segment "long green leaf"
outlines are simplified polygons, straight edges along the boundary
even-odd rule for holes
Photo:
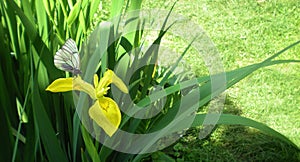
[[[29,38],[31,38],[31,40],[34,40],[36,38],[37,34],[36,27],[35,29],[35,24],[33,24],[30,20],[19,7],[13,0],[9,0],[7,1],[9,6],[15,11],[20,18],[24,25]]]
[[[35,25],[31,23],[27,17],[26,17],[22,11],[17,5],[16,3],[11,0],[8,0],[9,4],[12,7],[13,11],[14,9],[25,27],[26,33],[30,39],[32,41],[36,51],[39,51],[38,55],[39,53],[40,57],[42,55],[40,58],[42,62],[45,66],[49,73],[49,77],[51,81],[52,80],[59,77],[59,70],[56,68],[55,67],[53,61],[49,61],[49,60],[53,60],[53,55],[51,55],[49,50],[45,44],[42,40],[41,37],[38,36],[36,28],[34,27]]]
[[[32,24],[34,24],[34,15],[31,8],[32,7],[30,2],[28,1],[30,0],[22,0],[22,3],[20,3],[21,7],[22,9],[23,7],[23,11],[26,16],[31,23]]]
[[[219,115],[215,114],[197,114],[194,121],[192,125],[192,127],[195,127],[203,124],[204,119],[209,119],[219,118],[217,124],[234,125],[240,125],[252,127],[257,129],[265,133],[273,136],[299,149],[298,146],[297,146],[286,137],[280,133],[271,128],[264,124],[245,117],[229,114],[223,114]],[[208,120],[205,123],[210,125],[210,121]],[[211,123],[212,125],[213,123],[213,122]]]
[[[70,26],[72,25],[79,15],[81,8],[81,2],[82,4],[81,0],[79,0],[74,6],[68,16],[67,20],[67,24]]]
[[[93,22],[94,15],[99,7],[99,5],[101,1],[102,0],[92,0],[91,5],[90,11],[89,14],[89,18],[88,16],[89,20],[88,22],[90,23]]]
[[[168,133],[168,130],[165,129],[167,125],[176,125],[179,127],[180,125],[184,125],[183,122],[186,123],[186,120],[189,115],[193,112],[193,108],[198,107],[200,107],[209,102],[210,100],[225,90],[221,88],[215,89],[215,91],[211,93],[211,86],[210,79],[206,77],[202,78],[205,79],[203,80],[208,79],[206,82],[199,87],[200,92],[201,96],[200,100],[196,98],[193,97],[192,93],[196,92],[198,91],[193,90],[192,92],[188,94],[188,95],[193,98],[187,99],[190,101],[188,102],[183,101],[185,100],[180,101],[176,101],[175,106],[175,107],[181,104],[188,108],[184,111],[183,112],[179,112],[176,108],[170,109],[166,115],[162,117],[162,120],[160,120],[156,123],[154,125],[150,132],[158,130],[161,130],[161,134],[163,135]],[[237,70],[236,70],[234,75],[228,75],[233,78],[228,79],[227,85],[228,87],[233,85],[253,72],[258,69],[271,64],[271,60],[285,51],[290,48],[300,43],[300,41],[299,41],[284,49],[262,62],[258,64],[254,64],[253,66],[249,66],[245,69],[241,71]],[[149,141],[149,143],[145,148],[146,151],[156,140],[160,138],[158,135],[157,137],[153,137],[153,140]],[[163,94],[159,94],[161,95],[157,95],[157,98],[162,98]],[[284,140],[284,138],[277,134],[275,134],[277,138],[278,137],[279,137]],[[256,125],[255,125],[258,129],[263,128]],[[176,117],[176,121],[172,119]],[[174,91],[175,87],[175,86],[172,87]],[[216,114],[220,116],[222,114]],[[192,86],[192,81],[191,84],[188,84]],[[183,99],[187,97],[186,95]],[[288,142],[286,139],[284,141]],[[180,86],[176,88],[180,88]],[[162,92],[158,92],[156,93],[160,93]],[[266,131],[268,130],[264,130],[262,131]],[[273,131],[272,136],[274,133]],[[199,100],[199,102],[196,101]],[[156,100],[151,100],[154,101]],[[249,125],[252,126],[254,125]]]
[[[66,153],[63,152],[56,137],[56,134],[52,126],[49,118],[45,110],[45,108],[43,104],[39,90],[37,76],[36,74],[31,83],[32,91],[32,96],[33,94],[32,101],[33,115],[35,122],[37,130],[38,128],[39,134],[40,136],[48,158],[49,158],[49,161],[67,161]],[[37,68],[39,67],[38,65]]]
[[[278,60],[272,61],[272,58],[273,59],[281,54],[287,50],[295,46],[300,43],[300,41],[298,41],[287,47],[265,60],[260,63],[249,65],[245,67],[234,70],[227,72],[226,71],[227,88],[229,88],[256,70],[260,68],[277,64],[295,62],[299,62],[299,60]],[[150,103],[162,98],[170,94],[175,92],[193,85],[193,81],[185,81],[154,93],[146,97],[137,104],[143,107],[144,107],[150,104]],[[215,77],[215,75],[211,76],[205,76],[197,78],[199,84],[204,83],[206,83],[201,86],[208,85],[211,77]],[[215,74],[218,75],[220,74]]]
[[[67,159],[66,155],[63,151],[59,145],[59,143],[56,138],[55,132],[52,126],[49,118],[42,103],[36,82],[37,81],[34,81],[33,90],[33,96],[32,101],[34,117],[36,118],[36,123],[38,127],[43,144],[44,147],[48,158],[49,158],[49,161],[67,161]]]
[[[42,40],[48,39],[47,38],[49,33],[45,31],[48,31],[48,26],[49,28],[48,22],[48,18],[45,7],[44,6],[43,1],[39,0],[40,1],[35,1],[36,14],[37,18],[38,29],[40,34],[42,38]]]
[[[12,6],[8,4],[3,1],[0,1],[2,10],[2,13],[5,19],[4,20],[3,25],[5,24],[8,30],[9,37],[11,42],[13,42],[12,45],[12,51],[16,53],[16,55],[20,54],[20,50],[18,44],[18,38],[19,38],[17,30],[18,26],[17,20],[14,12],[12,11],[14,10]]]
[[[100,162],[100,160],[97,150],[94,145],[89,134],[85,128],[83,127],[85,126],[81,126],[81,130],[83,137],[86,148],[93,162]]]
[[[111,13],[110,17],[112,18],[116,16],[121,14],[122,12],[122,10],[124,3],[125,0],[112,0],[111,3],[111,9],[110,13]]]
[[[9,112],[6,110],[10,107],[6,106],[9,104],[4,104],[10,99],[3,97],[1,94],[0,101],[0,106],[3,108],[0,108],[0,128],[1,132],[0,135],[1,139],[6,139],[2,141],[2,146],[6,146],[4,147],[0,147],[0,161],[10,161],[12,157],[13,152],[12,151],[13,149],[12,144],[13,138],[10,130],[11,126],[11,124],[10,124],[7,112]],[[6,88],[4,83],[4,79],[1,67],[0,65],[0,88],[3,90],[7,89]]]

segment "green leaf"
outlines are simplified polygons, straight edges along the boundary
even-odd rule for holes
[[[34,81],[32,83],[33,90],[32,105],[35,122],[39,131],[42,142],[47,156],[50,162],[51,161],[68,161],[66,155],[61,148],[57,139],[56,134],[52,126],[49,118],[45,110],[45,108],[41,99],[37,82],[37,78],[35,77]]]
[[[101,1],[99,0],[92,0],[90,7],[92,8],[90,8],[89,17],[89,22],[92,22],[94,17],[94,15],[97,11],[99,7]]]
[[[241,68],[227,72],[226,71],[227,88],[231,87],[232,86],[256,70],[260,68],[277,64],[295,62],[299,62],[299,60],[279,60],[271,61],[271,59],[273,59],[281,54],[287,50],[295,46],[300,43],[300,41],[298,41],[287,47],[265,60],[260,63],[254,64]],[[154,93],[146,97],[137,103],[138,106],[144,107],[157,100],[167,96],[168,95],[186,88],[194,85],[194,81],[190,80],[188,80],[161,90]],[[203,97],[207,97],[208,93],[210,90],[210,78],[214,78],[221,74],[218,74],[210,76],[205,76],[197,78],[198,83],[202,86],[199,87],[202,88],[203,93],[201,93],[202,98]],[[207,103],[210,99],[208,99]]]
[[[69,7],[71,10],[73,6],[74,5],[70,5],[67,7],[65,4],[65,0],[59,0],[59,4],[61,7],[60,8],[62,12],[64,17],[65,17],[69,16],[67,15],[67,11],[66,11],[68,8]]]
[[[27,118],[26,112],[25,112],[23,107],[17,97],[16,99],[17,109],[20,121],[23,123],[27,123],[28,121],[28,116]]]
[[[82,33],[85,34],[87,33],[87,28],[85,24],[86,24],[86,18],[84,16],[83,11],[80,11],[79,16],[79,21],[80,27],[78,28],[82,28],[82,31],[82,32],[77,32],[80,33],[84,32]]]
[[[47,12],[45,8],[45,4],[44,6],[43,1],[39,0],[40,1],[35,1],[36,14],[35,14],[37,17],[37,22],[39,33],[40,33],[43,40],[47,39],[47,38],[49,34],[49,33],[45,31],[48,31],[48,27],[49,27],[48,23],[48,19]]]
[[[131,1],[130,2],[130,6],[128,8],[128,12],[138,10],[142,7],[141,6],[143,0],[133,0]]]
[[[23,7],[23,11],[24,13],[31,23],[32,24],[34,24],[34,17],[33,17],[34,15],[31,9],[31,7],[32,7],[30,2],[28,1],[30,0],[22,0],[22,3],[20,3],[21,7],[22,9]]]
[[[43,0],[44,7],[46,12],[49,17],[52,17],[50,5],[48,0]]]
[[[37,33],[38,34],[34,24],[30,20],[18,6],[14,1],[10,0],[7,1],[9,6],[13,9],[20,18],[20,19],[25,27],[26,32],[28,37],[33,40],[37,37]]]
[[[122,13],[122,9],[124,4],[124,0],[112,0],[111,3],[111,9],[110,14],[111,12],[110,18],[112,18],[121,14]]]
[[[165,131],[166,126],[170,124],[180,126],[187,122],[186,117],[190,115],[193,111],[195,107],[201,107],[210,101],[210,100],[218,95],[225,90],[223,86],[217,87],[212,93],[211,88],[211,82],[210,78],[216,77],[223,74],[217,74],[214,76],[207,76],[198,78],[198,83],[200,84],[199,91],[200,89],[201,98],[195,98],[196,95],[192,94],[197,91],[194,90],[189,93],[180,100],[177,100],[172,108],[168,110],[167,114],[161,117],[161,120],[157,120],[154,125],[149,132],[160,130],[161,134],[168,133],[166,129]],[[235,70],[231,72],[227,72],[227,82],[226,86],[230,87],[256,70],[263,67],[274,64],[271,60],[278,56],[285,51],[290,48],[300,43],[298,40],[297,42],[282,50],[272,56],[264,61],[258,64],[254,64],[250,66],[240,69]],[[159,91],[149,96],[140,101],[139,105],[145,106],[156,100],[161,98],[174,91],[186,87],[195,85],[195,83],[191,80],[174,85],[164,90]],[[273,130],[254,121],[250,121],[247,119],[241,119],[238,123],[254,127],[277,137],[283,140],[288,143],[293,144],[288,139],[279,133]],[[177,110],[177,107],[181,104],[188,108],[183,111]],[[144,148],[146,149],[160,137],[157,137],[147,143],[150,144]],[[235,120],[240,117],[233,117],[231,124]],[[186,85],[184,86],[179,86],[183,83]],[[275,63],[282,63],[282,61],[277,62]],[[222,114],[215,114],[220,116]],[[172,120],[175,118],[176,116],[176,120]],[[149,97],[151,96],[151,101]],[[215,119],[214,117],[210,119]],[[165,91],[168,89],[169,91]],[[190,97],[186,99],[186,97]],[[212,120],[212,124],[214,124]]]
[[[93,162],[100,162],[100,160],[97,150],[92,141],[90,136],[89,135],[89,134],[85,128],[83,127],[85,126],[81,126],[81,129],[83,137],[84,142],[87,150]]]
[[[8,33],[10,40],[12,43],[12,48],[11,50],[17,54],[21,53],[18,45],[18,38],[19,38],[17,30],[18,26],[17,20],[14,11],[13,13],[14,9],[10,4],[6,3],[4,3],[4,1],[0,1],[1,5],[1,10],[2,8],[5,24],[3,21],[3,25],[5,25],[8,31]],[[3,31],[2,32],[4,35]],[[2,20],[1,21],[2,23]]]
[[[67,24],[70,26],[73,24],[79,15],[81,8],[81,0],[79,0],[74,6],[71,10],[67,19]]]
[[[218,118],[219,118],[217,124],[234,125],[239,125],[252,127],[257,129],[265,133],[273,136],[280,139],[285,142],[295,147],[295,148],[299,148],[297,146],[286,137],[280,133],[271,128],[264,124],[245,117],[229,114],[197,114],[193,123],[192,126],[193,127],[198,126],[203,124],[204,119],[208,119],[204,122],[208,125],[211,123],[212,124],[214,124],[214,120],[213,119]],[[213,120],[212,121],[208,120],[211,119]]]
[[[8,111],[11,107],[8,106],[10,105],[5,103],[9,103],[9,98],[7,98],[5,97],[7,96],[2,94],[0,98],[0,106],[3,108],[0,108],[0,130],[1,128],[0,138],[3,139],[1,143],[2,147],[0,147],[0,161],[11,161],[12,156],[13,154],[12,149],[13,151],[13,142],[14,140],[10,130],[11,126],[11,124],[9,120]],[[3,94],[3,90],[6,89],[4,82],[4,79],[1,67],[0,65],[0,87]],[[4,93],[6,92],[8,91],[4,91]]]
[[[45,66],[47,70],[49,73],[49,79],[51,80],[55,80],[53,79],[58,78],[60,72],[59,71],[54,65],[54,62],[48,60],[53,60],[53,56],[50,52],[46,45],[39,36],[34,24],[32,24],[24,14],[20,8],[18,7],[16,3],[11,0],[8,0],[9,3],[8,3],[11,8],[16,11],[16,13],[20,18],[20,19],[24,26],[26,33],[34,46],[36,51],[40,51],[37,54],[39,55],[42,62]],[[18,42],[14,42],[14,44],[18,44]],[[40,56],[42,55],[43,57]]]
[[[160,151],[158,151],[152,154],[151,155],[152,160],[155,161],[159,161],[164,162],[162,161],[171,162],[175,162],[175,160],[171,157],[165,153]],[[135,161],[139,161],[137,160],[135,159]]]

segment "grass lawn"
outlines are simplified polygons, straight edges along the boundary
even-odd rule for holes
[[[175,7],[174,12],[185,16],[203,28],[214,42],[223,60],[223,63],[226,71],[231,70],[262,61],[282,49],[300,39],[300,1],[296,0],[253,0],[249,1],[243,0],[233,0],[229,1],[223,0],[180,0]],[[238,114],[266,124],[289,138],[300,147],[300,63],[290,63],[267,67],[257,71],[234,86],[227,91],[227,99],[224,111],[226,113]],[[204,140],[197,140],[198,129],[191,129],[188,134],[176,144],[163,151],[177,160],[192,160],[201,159],[205,161],[285,161],[296,161],[300,159],[299,152],[275,139],[254,129],[237,126],[219,126],[211,136]],[[184,59],[196,75],[202,75],[206,73],[205,66],[201,64],[201,58],[196,54],[191,53]],[[175,0],[155,1],[147,0],[143,2],[144,8],[155,8],[170,9]],[[298,46],[289,50],[279,57],[281,59],[300,59],[300,47]]]
[[[132,29],[143,32],[143,37],[146,41],[141,47],[129,52],[135,45],[139,45],[140,39],[130,39],[134,35],[122,33],[124,39],[118,39],[106,51],[107,43],[112,41],[113,23],[103,23],[89,39],[85,39],[92,28],[99,22],[119,13],[123,0],[107,0],[94,2],[69,0],[41,1],[0,1],[0,34],[5,39],[0,39],[0,88],[2,92],[0,99],[0,136],[1,142],[0,161],[141,161],[205,161],[300,161],[300,31],[300,0],[179,0],[172,11],[187,18],[180,18],[181,22],[193,22],[203,28],[213,42],[221,57],[225,70],[228,71],[259,63],[298,40],[299,44],[275,58],[282,60],[294,60],[294,63],[279,64],[259,69],[227,90],[222,123],[240,123],[253,126],[253,128],[236,125],[218,125],[205,139],[199,139],[199,132],[204,126],[199,126],[188,129],[184,136],[181,130],[189,126],[183,125],[193,112],[189,108],[198,108],[191,100],[197,101],[199,93],[183,86],[196,87],[194,82],[177,84],[178,80],[194,76],[205,76],[209,74],[201,55],[194,49],[189,50],[175,71],[186,70],[179,75],[170,79],[163,66],[176,62],[178,55],[182,54],[190,42],[184,39],[167,32],[159,46],[160,52],[166,49],[163,60],[156,61],[154,57],[148,57],[148,54],[156,54],[156,44],[147,49],[147,39],[156,39],[158,35],[154,29],[140,28],[129,25],[135,17],[127,17],[129,21],[120,20],[126,24],[125,31]],[[81,56],[82,77],[88,82],[96,72],[101,80],[97,86],[89,86],[78,77],[62,79],[73,75],[65,75],[64,70],[71,71],[73,65],[79,67],[78,61]],[[176,0],[143,0],[142,9],[160,8],[169,11]],[[210,80],[199,81],[195,84],[200,85],[200,102],[201,106],[208,102],[209,96],[215,94],[208,90],[216,85],[209,85]],[[126,92],[125,85],[112,73],[101,75],[108,68],[113,70],[128,83],[129,94],[115,93],[107,87],[111,82]],[[187,24],[189,29],[178,27],[188,38],[193,38],[197,25]],[[145,154],[161,148],[175,137],[181,137],[176,143],[152,154]],[[275,133],[269,127],[273,128],[295,143],[298,148],[283,142],[285,138]],[[138,9],[142,1],[132,0],[128,7]],[[89,40],[87,45],[82,46],[79,58],[75,46]],[[65,92],[70,90],[79,90],[88,93],[90,97],[77,93]],[[236,72],[228,85],[244,75]],[[77,44],[69,43],[61,45],[67,38],[74,38]],[[137,109],[133,104],[140,106],[148,105],[149,111]],[[166,18],[155,13],[152,20],[164,20]],[[199,50],[208,51],[205,56],[211,60],[214,50]],[[162,66],[141,66],[152,61]],[[177,134],[169,131],[175,126],[181,131]],[[117,127],[121,129],[113,138],[106,138],[115,133]],[[175,136],[161,139],[162,135],[170,134]],[[200,113],[208,111],[205,106],[199,109]],[[169,121],[173,125],[167,129],[163,129]],[[195,121],[200,122],[203,117],[201,113]],[[65,55],[55,57],[54,63],[51,54]],[[139,134],[147,134],[147,138],[143,139]],[[109,99],[103,96],[113,98],[119,105]],[[215,62],[209,61],[210,65],[219,65]],[[119,106],[124,113],[120,115]],[[210,42],[201,41],[201,45]],[[124,55],[119,55],[124,48]],[[73,106],[73,99],[78,102]],[[64,49],[56,52],[58,47]],[[145,52],[145,55],[134,55]],[[156,73],[151,72],[156,67]],[[94,78],[94,84],[99,82]],[[262,131],[271,133],[265,135]],[[123,30],[121,25],[118,32]],[[160,42],[160,35],[156,42]],[[153,114],[162,110],[160,114]],[[163,80],[161,73],[165,74]],[[164,86],[161,91],[159,86]],[[95,15],[97,8],[99,13]],[[157,25],[154,21],[151,25]],[[214,99],[211,103],[217,103]],[[58,94],[53,92],[63,92]]]

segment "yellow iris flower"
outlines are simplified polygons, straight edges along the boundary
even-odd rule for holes
[[[104,73],[104,77],[99,80],[97,74],[94,75],[94,86],[82,80],[80,76],[73,78],[72,77],[68,78],[60,78],[54,81],[47,87],[46,91],[57,92],[64,92],[73,90],[77,90],[82,91],[88,94],[95,102],[89,109],[89,116],[111,137],[117,130],[120,124],[121,120],[121,113],[119,108],[116,102],[112,99],[104,96],[111,87],[107,87],[112,83],[116,85],[123,93],[128,93],[128,89],[121,79],[113,72],[113,71],[109,70]]]

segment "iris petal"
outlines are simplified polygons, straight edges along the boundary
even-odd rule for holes
[[[127,93],[128,93],[128,91],[127,87],[119,77],[113,73],[112,78],[112,83],[116,85],[122,92]]]
[[[92,99],[97,99],[95,91],[95,88],[90,84],[81,79],[81,77],[76,77],[78,78],[74,78],[73,83],[73,90],[77,90],[85,92],[85,93],[89,94]]]
[[[89,110],[89,114],[92,119],[111,137],[117,130],[120,124],[121,120],[121,113],[118,106],[115,102],[115,101],[110,98],[106,97],[103,97],[97,100],[99,101],[95,103]]]
[[[73,78],[71,77],[67,78],[61,78],[57,79],[50,84],[46,89],[46,91],[57,92],[65,92],[73,90]]]
[[[96,96],[94,87],[90,84],[82,80],[81,77],[78,77],[74,78],[71,77],[67,78],[61,78],[57,79],[50,84],[46,89],[46,91],[57,92],[65,92],[69,91],[76,90],[82,91],[88,94],[89,94],[92,99],[96,99]]]
[[[98,75],[96,74],[94,74],[94,87],[96,88],[98,85]]]

